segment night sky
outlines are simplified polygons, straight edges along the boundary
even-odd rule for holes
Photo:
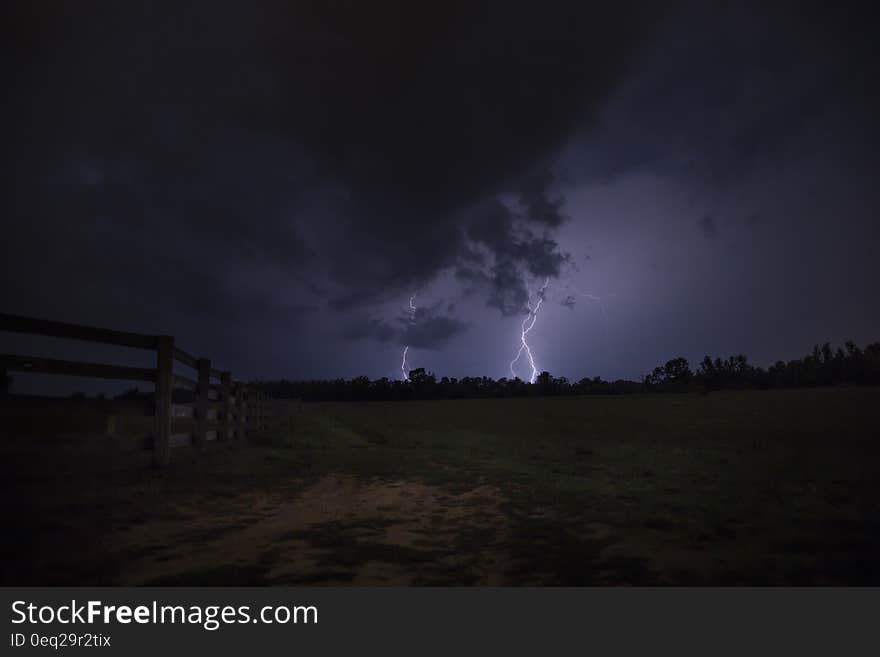
[[[549,281],[530,340],[538,367],[561,377],[637,378],[668,358],[745,353],[756,365],[804,355],[815,343],[880,340],[880,271],[877,170],[878,112],[876,21],[865,9],[844,3],[725,3],[585,2],[347,3],[323,2],[8,2],[3,7],[4,143],[2,311],[148,333],[172,334],[191,353],[208,356],[240,378],[400,377],[401,351],[409,344],[409,364],[449,376],[508,376],[531,292]],[[98,358],[97,346],[71,351],[63,344],[2,335],[2,351]]]

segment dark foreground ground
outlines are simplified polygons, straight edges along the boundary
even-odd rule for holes
[[[216,448],[200,459],[187,448],[174,450],[172,467],[162,477],[134,464],[144,453],[115,447],[123,440],[106,438],[7,436],[3,443],[1,562],[2,584],[509,584],[571,585],[614,584],[880,584],[880,389],[847,388],[711,394],[309,405],[266,445]]]

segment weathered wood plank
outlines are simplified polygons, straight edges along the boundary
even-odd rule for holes
[[[28,372],[125,380],[133,380],[154,382],[156,377],[156,370],[143,368],[71,361],[47,358],[4,354],[0,354],[0,362],[4,368],[10,371]]]
[[[168,465],[170,454],[171,423],[172,419],[171,408],[173,384],[173,357],[174,341],[172,336],[159,336],[157,343],[157,363],[155,391],[154,439],[153,467],[162,468]]]
[[[195,404],[193,403],[188,404],[172,403],[172,417],[177,418],[195,418]]]
[[[238,440],[244,440],[246,436],[246,408],[244,399],[245,395],[244,386],[240,383],[233,383],[233,389],[236,400],[235,432]]]
[[[174,359],[177,361],[194,369],[198,369],[198,359],[178,347],[174,347]]]
[[[174,433],[170,436],[169,443],[169,447],[173,448],[178,447],[183,447],[188,446],[192,444],[192,434],[184,432],[182,433]]]
[[[259,428],[261,410],[252,392],[241,382],[233,381],[231,373],[212,368],[209,360],[195,357],[174,345],[174,337],[145,335],[0,313],[0,331],[18,332],[156,350],[156,369],[71,361],[47,358],[0,354],[0,376],[7,371],[42,373],[113,379],[146,381],[155,383],[154,430],[148,441],[153,450],[153,466],[159,468],[168,466],[171,446],[191,443],[202,449],[206,442],[220,438],[231,441],[244,439],[255,427]],[[173,373],[175,360],[198,371],[198,381]],[[173,392],[180,389],[195,392],[195,400],[189,403],[173,403]],[[219,378],[220,384],[211,383],[212,378]],[[183,402],[189,396],[177,394]]]
[[[224,439],[231,442],[233,436],[233,423],[234,399],[232,395],[231,376],[231,372],[223,372],[220,377],[222,385],[220,389],[220,394],[223,405]]]
[[[208,416],[210,403],[209,399],[210,389],[210,360],[205,358],[200,358],[197,363],[198,377],[198,382],[196,402],[196,416],[198,423],[194,437],[194,444],[199,449],[204,449],[206,440]]]
[[[146,335],[54,321],[0,313],[0,330],[7,331],[96,342],[145,349],[155,349],[157,344],[157,336]]]
[[[195,392],[198,386],[197,382],[186,377],[179,375],[173,375],[173,384],[175,389],[182,389]]]
[[[196,426],[196,422],[195,418],[187,417],[173,416],[171,423],[171,434],[182,433],[190,433],[194,431]]]

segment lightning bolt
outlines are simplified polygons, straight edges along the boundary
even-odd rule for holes
[[[545,291],[549,284],[549,278],[547,278],[539,289],[536,294],[537,299],[533,308],[532,303],[531,294],[527,302],[529,313],[523,321],[521,325],[521,344],[515,357],[510,363],[509,367],[512,378],[517,377],[514,367],[525,352],[527,356],[531,370],[529,383],[534,383],[538,372],[531,349],[526,339],[527,334],[531,331],[535,324],[537,319],[538,312],[544,300]]]
[[[407,355],[409,347],[405,345],[402,356],[401,368],[402,376],[402,380],[408,381],[407,367],[406,362]]]
[[[598,305],[603,316],[607,321],[608,317],[604,303],[604,298],[608,297],[600,297],[596,295],[585,293],[578,289],[577,287],[571,286],[571,289],[573,289],[577,295],[588,299],[594,302]]]
[[[409,376],[407,366],[407,357],[409,346],[405,344],[403,351],[401,365],[402,381],[409,381]],[[409,322],[411,326],[415,321],[416,307],[414,304],[414,300],[416,296],[416,292],[409,298]]]

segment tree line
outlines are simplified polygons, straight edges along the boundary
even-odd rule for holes
[[[814,347],[813,352],[802,358],[789,361],[779,361],[767,368],[750,365],[744,355],[736,355],[721,359],[706,356],[694,372],[686,358],[677,357],[656,368],[639,381],[620,380],[608,381],[595,377],[572,381],[543,371],[532,384],[518,379],[481,377],[439,378],[422,368],[411,370],[408,382],[384,378],[372,380],[365,376],[348,379],[294,381],[286,380],[252,382],[273,398],[301,398],[306,401],[371,401],[523,397],[606,394],[629,394],[643,392],[706,392],[729,389],[763,389],[839,385],[880,385],[880,343],[870,344],[863,350],[850,341],[842,348],[833,349],[829,343]]]
[[[656,367],[639,381],[622,380],[606,381],[597,376],[573,381],[543,371],[532,384],[518,379],[481,377],[439,378],[422,368],[411,370],[408,382],[384,378],[372,380],[364,376],[348,379],[291,381],[285,380],[251,382],[273,398],[300,398],[306,401],[374,401],[556,396],[569,395],[616,395],[646,392],[708,392],[721,390],[790,388],[838,385],[880,385],[880,343],[872,343],[862,350],[851,341],[834,350],[829,343],[814,347],[811,353],[799,359],[777,362],[767,368],[751,365],[743,354],[722,358],[704,357],[694,371],[686,358],[678,357]],[[152,399],[152,393],[134,388],[114,397],[118,399]],[[11,392],[12,376],[0,376],[0,392]],[[82,392],[70,396],[86,398]]]
[[[778,361],[766,369],[749,364],[745,355],[736,355],[724,359],[707,356],[701,361],[696,372],[692,371],[687,360],[683,358],[677,358],[657,367],[643,379],[646,390],[663,391],[687,390],[696,388],[708,391],[727,389],[761,389],[807,387],[847,384],[858,385],[880,385],[880,343],[871,343],[863,350],[850,341],[834,350],[828,342],[820,347],[816,345],[811,353],[802,358],[789,361]]]

